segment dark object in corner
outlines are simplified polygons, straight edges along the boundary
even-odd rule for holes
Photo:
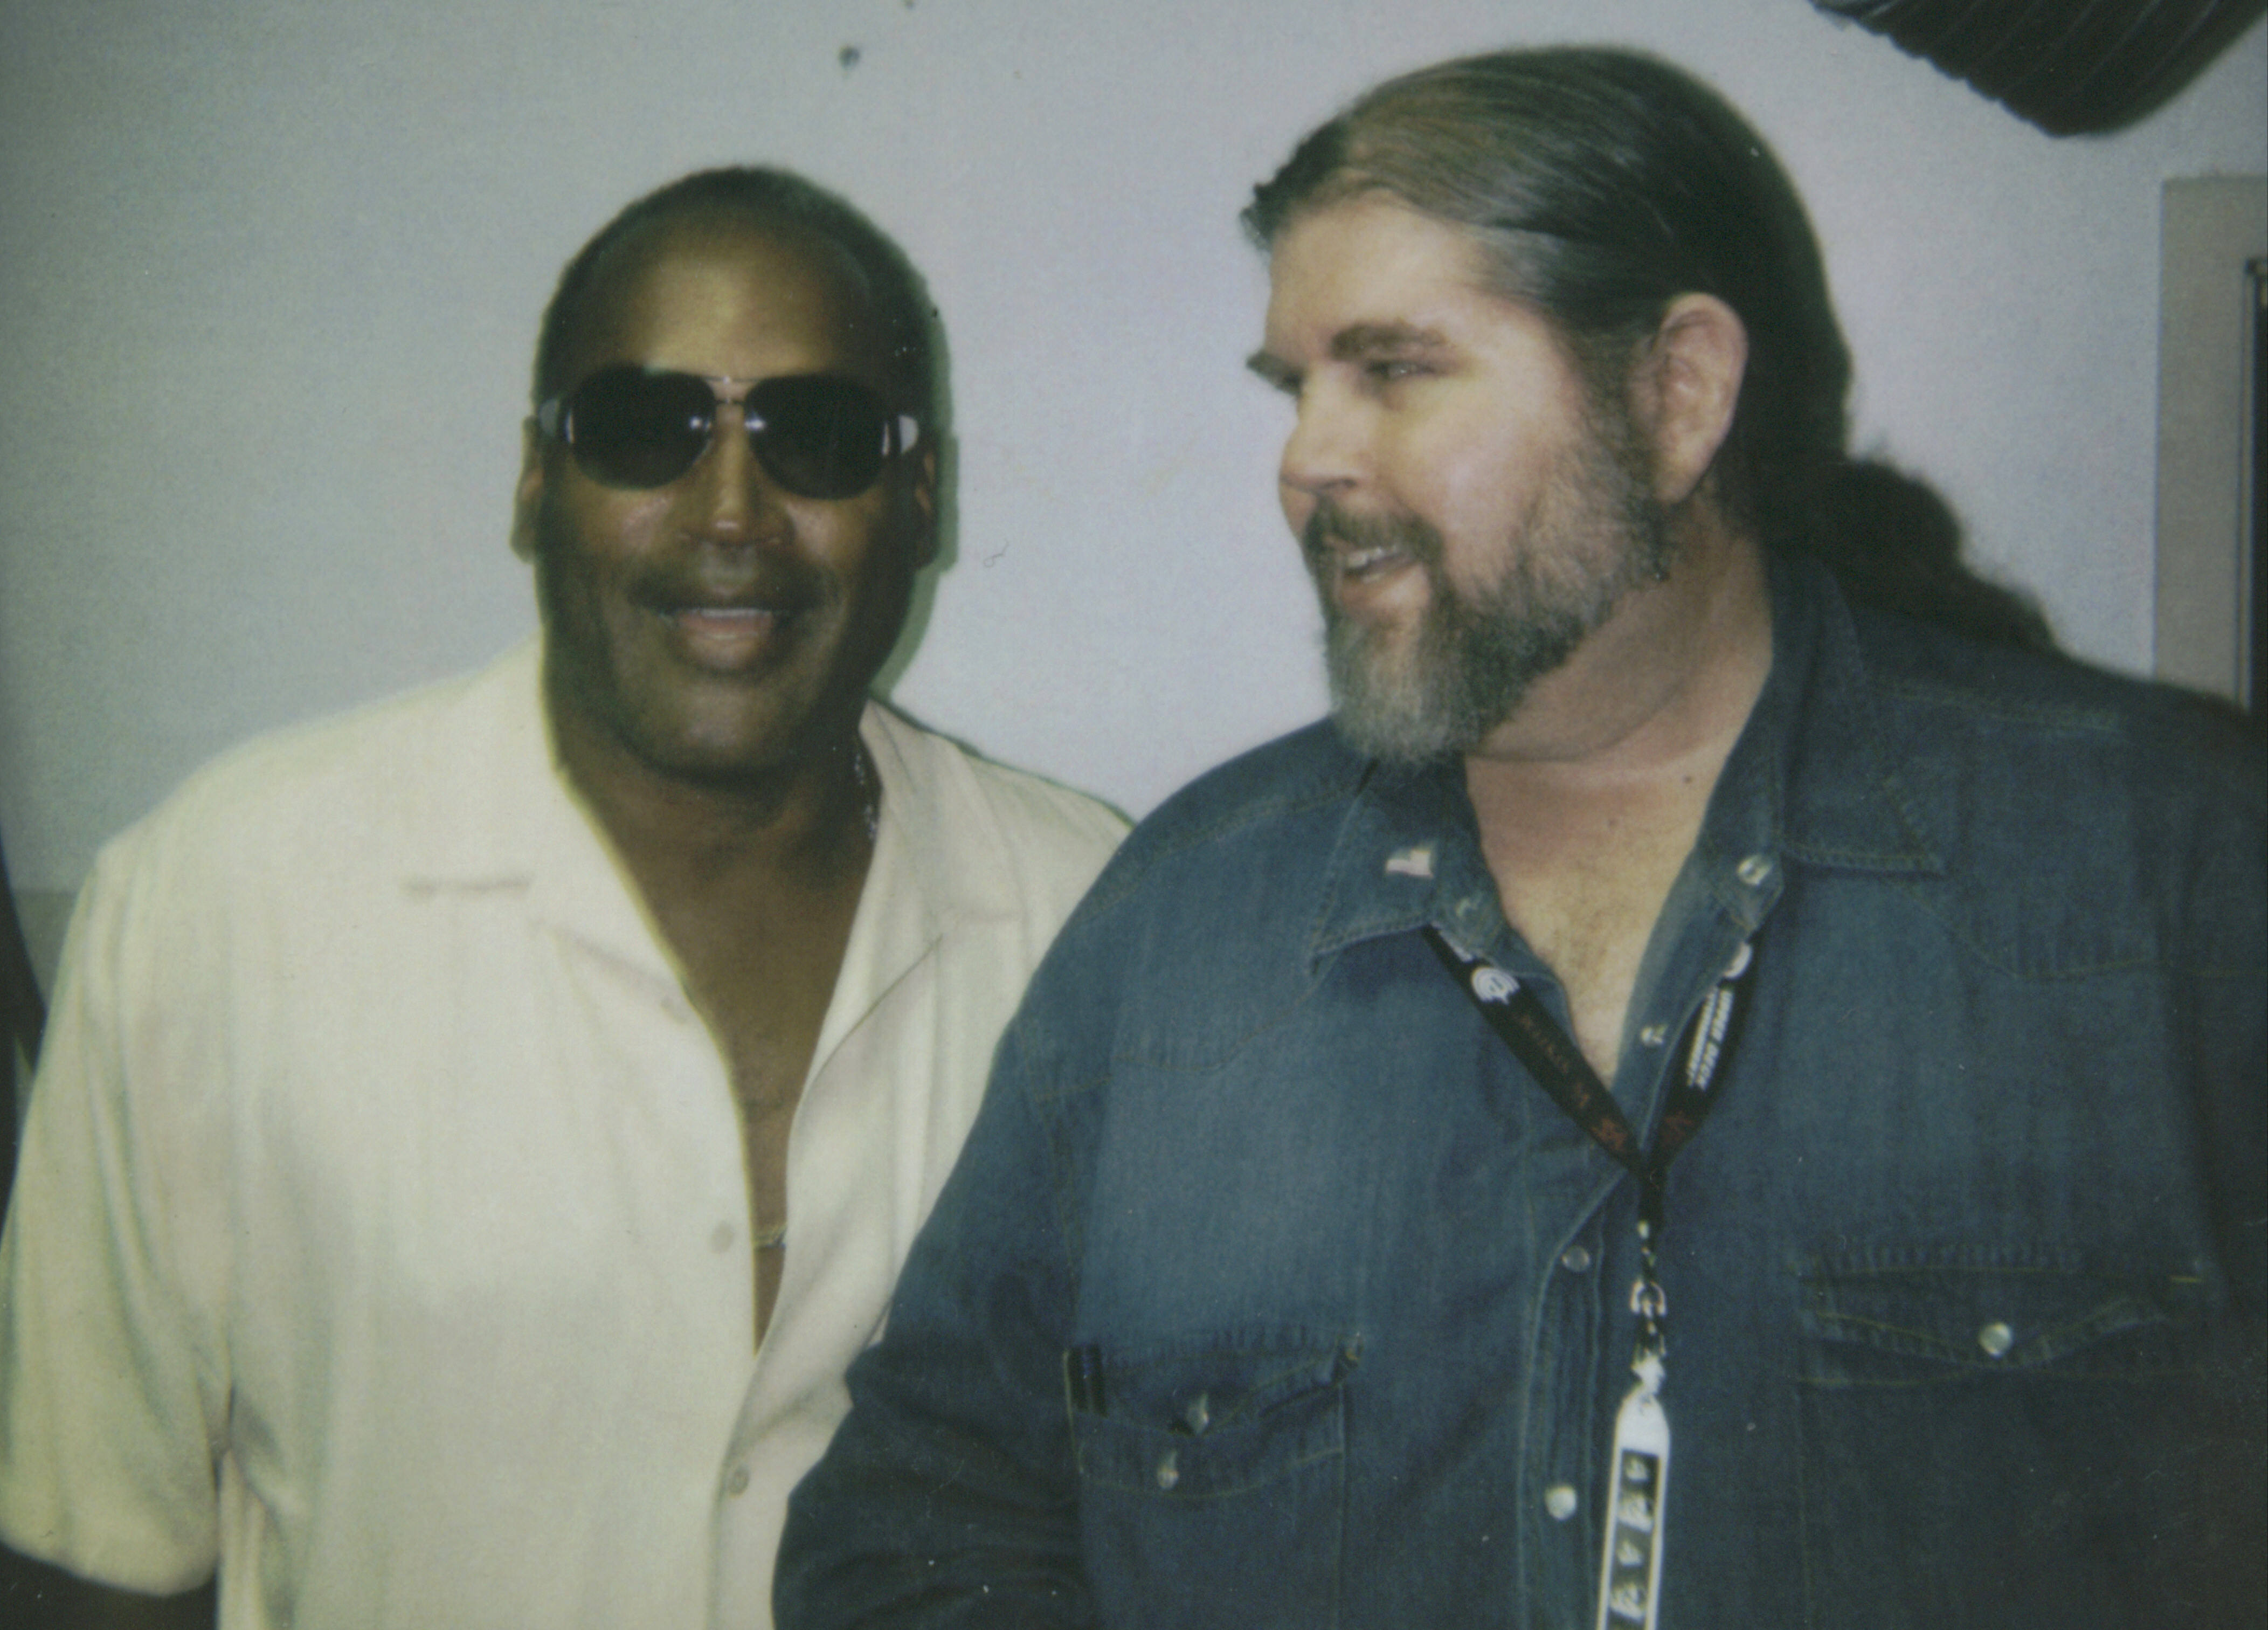
[[[0,849],[0,1058],[4,1058],[7,1089],[4,1103],[8,1124],[4,1167],[0,1167],[0,1219],[4,1217],[16,1164],[18,1095],[16,1070],[19,1058],[28,1064],[36,1062],[44,1022],[44,1010],[26,942],[15,913],[12,889],[9,882],[4,849]]]
[[[1812,0],[1817,10],[1856,22],[1968,83],[2052,136],[2094,134],[2115,129],[2155,109],[2177,93],[2268,9],[2268,0]]]

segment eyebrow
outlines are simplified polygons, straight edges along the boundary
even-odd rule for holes
[[[1398,322],[1356,323],[1333,336],[1328,350],[1332,360],[1355,361],[1439,352],[1450,349],[1448,340],[1440,331]],[[1263,348],[1247,358],[1246,367],[1266,382],[1278,388],[1289,388],[1298,382],[1299,371]]]
[[[1362,360],[1384,356],[1443,350],[1448,348],[1447,339],[1437,330],[1398,322],[1355,324],[1334,336],[1329,348],[1334,360]]]

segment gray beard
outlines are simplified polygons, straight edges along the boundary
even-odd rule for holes
[[[1453,585],[1443,569],[1443,540],[1435,527],[1414,515],[1355,517],[1323,499],[1311,517],[1301,540],[1320,592],[1326,626],[1326,655],[1336,727],[1357,753],[1394,763],[1419,763],[1471,750],[1518,711],[1535,681],[1560,667],[1638,583],[1666,578],[1672,550],[1661,513],[1639,477],[1603,441],[1594,439],[1571,468],[1557,472],[1507,549],[1510,558],[1496,581],[1470,594]],[[1337,555],[1325,541],[1333,537],[1356,547],[1384,542],[1408,551],[1427,574],[1430,593],[1421,622],[1395,646],[1395,631],[1381,631],[1342,612],[1329,589]]]

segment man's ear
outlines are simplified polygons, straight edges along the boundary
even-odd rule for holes
[[[512,551],[523,560],[534,560],[537,539],[537,520],[544,483],[544,440],[533,416],[523,423],[523,460],[515,487],[511,542]]]
[[[933,564],[939,551],[938,490],[939,476],[938,446],[933,431],[925,430],[924,441],[915,449],[915,462],[909,495],[913,512],[913,524],[917,529],[912,565],[917,572]]]
[[[1734,422],[1749,353],[1745,326],[1728,305],[1711,295],[1688,292],[1671,301],[1656,332],[1640,355],[1631,386],[1634,423],[1653,452],[1653,498],[1667,505],[1683,502],[1701,485]]]

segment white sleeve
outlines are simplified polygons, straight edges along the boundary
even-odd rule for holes
[[[162,1594],[192,1588],[211,1575],[217,1550],[216,1466],[227,1418],[226,1361],[220,1340],[227,1185],[218,1002],[226,993],[205,928],[144,830],[108,848],[77,905],[31,1101],[11,1210],[0,1246],[0,1538],[15,1549],[118,1588]]]

